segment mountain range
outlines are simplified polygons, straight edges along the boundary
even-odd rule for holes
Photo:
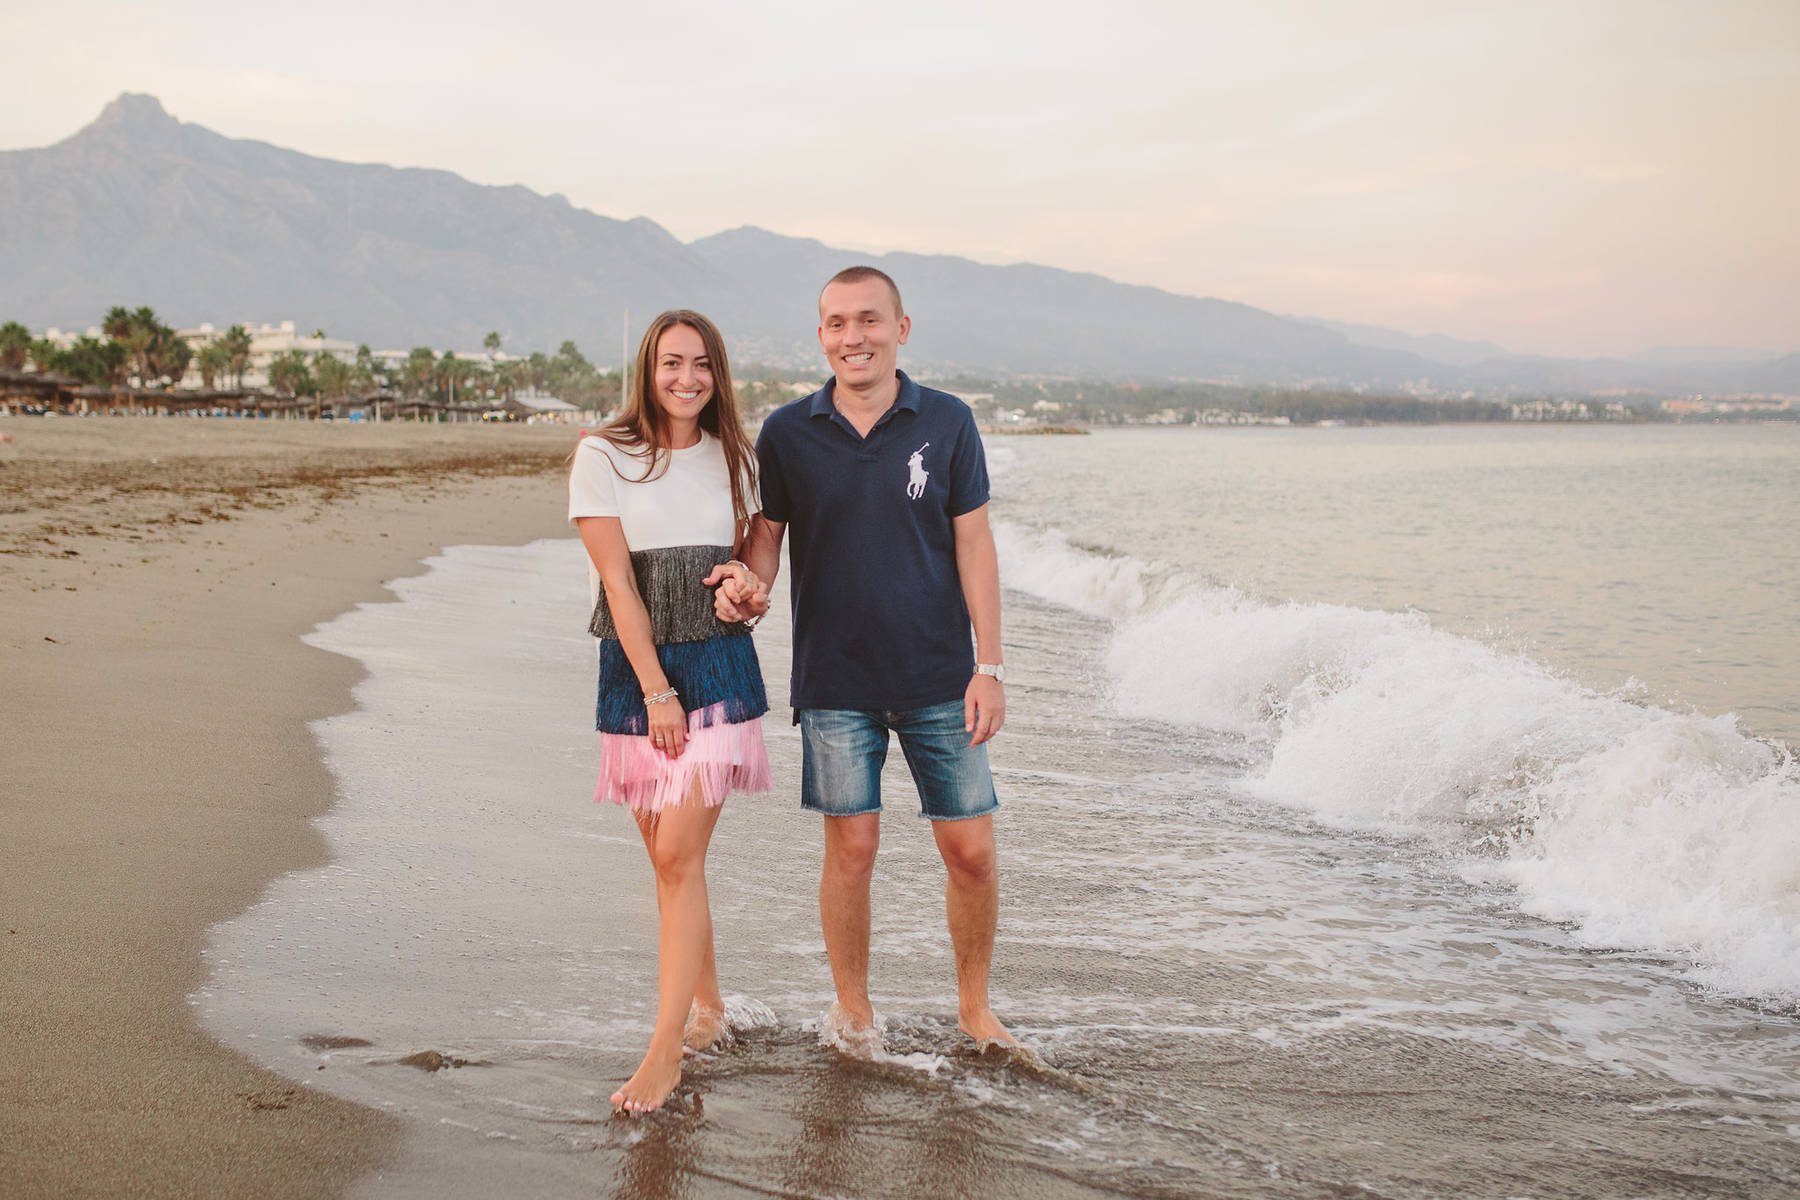
[[[1293,385],[1553,393],[1604,390],[1800,393],[1800,355],[1761,358],[1735,349],[1657,352],[1617,361],[1513,356],[1497,345],[1278,315],[1231,301],[1193,297],[1039,265],[994,266],[946,255],[860,253],[747,226],[685,243],[649,219],[611,219],[519,186],[480,186],[448,172],[339,162],[223,135],[172,118],[152,96],[125,94],[73,136],[48,147],[0,152],[0,320],[85,329],[114,304],[149,305],[177,325],[279,320],[382,347],[475,347],[489,329],[503,333],[509,352],[548,349],[573,339],[598,363],[616,362],[627,309],[638,329],[657,310],[679,306],[700,309],[720,323],[738,361],[817,368],[814,298],[822,281],[842,266],[871,261],[899,279],[915,323],[906,361],[939,371],[1140,379],[1203,379]]]

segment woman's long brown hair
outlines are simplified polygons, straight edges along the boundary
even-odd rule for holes
[[[670,429],[668,417],[654,397],[655,362],[660,338],[672,326],[687,326],[699,335],[713,375],[713,396],[698,415],[699,427],[721,441],[730,477],[731,498],[737,532],[733,550],[741,545],[748,531],[757,465],[756,456],[739,417],[724,340],[712,322],[693,310],[678,309],[661,312],[646,329],[636,357],[636,372],[628,402],[619,415],[596,432],[646,464],[644,474],[634,482],[646,482],[668,470]]]

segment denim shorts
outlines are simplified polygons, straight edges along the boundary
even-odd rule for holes
[[[881,812],[880,779],[889,744],[889,730],[897,734],[920,797],[920,815],[932,820],[961,820],[990,814],[999,807],[989,768],[986,744],[972,747],[964,723],[964,702],[960,699],[908,711],[825,709],[804,709],[798,712],[803,744],[802,808],[832,817]]]

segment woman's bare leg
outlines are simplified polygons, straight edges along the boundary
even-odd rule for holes
[[[615,1105],[637,1113],[659,1108],[680,1080],[684,1030],[713,938],[705,877],[705,855],[720,808],[701,804],[697,783],[681,805],[639,818],[640,826],[654,824],[645,835],[657,880],[660,920],[658,955],[658,1015],[648,1050],[637,1072],[611,1098]]]
[[[724,1004],[717,975],[713,937],[708,936],[705,948],[705,955],[693,1002],[683,1033],[684,1044],[693,1050],[706,1050],[717,1044],[725,1029]],[[638,823],[648,851],[654,862],[656,822],[640,817]],[[658,877],[657,898],[659,915],[662,911],[664,886]]]

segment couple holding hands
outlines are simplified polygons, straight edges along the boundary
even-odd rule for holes
[[[686,309],[662,313],[644,333],[631,394],[617,419],[579,443],[570,477],[570,513],[591,559],[599,672],[596,726],[603,737],[597,799],[630,807],[653,864],[660,917],[657,1019],[644,1060],[611,1101],[631,1113],[658,1109],[680,1080],[684,1047],[709,1048],[725,1031],[705,877],[705,854],[726,794],[771,787],[759,718],[769,708],[750,631],[767,610],[784,539],[788,541],[794,630],[791,702],[803,739],[802,806],[825,818],[819,913],[837,997],[830,1020],[866,1044],[879,1044],[867,984],[871,875],[879,842],[880,776],[891,733],[897,734],[947,871],[946,907],[957,967],[960,1028],[979,1042],[1013,1040],[989,1008],[988,980],[999,901],[992,816],[998,805],[984,746],[1005,721],[999,585],[984,455],[972,412],[957,397],[917,385],[896,367],[911,328],[895,283],[875,267],[852,267],[836,274],[819,294],[819,341],[834,376],[823,388],[770,414],[753,448],[739,421],[724,344],[712,322]]]

